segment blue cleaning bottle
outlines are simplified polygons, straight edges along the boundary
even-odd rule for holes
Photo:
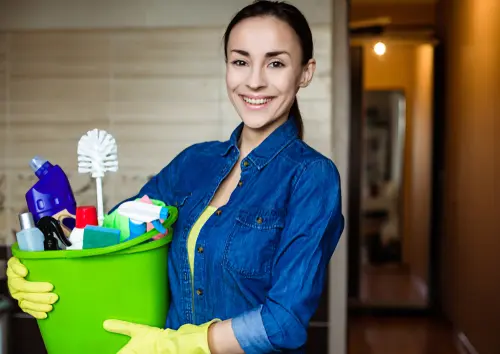
[[[36,155],[30,162],[30,167],[39,179],[27,192],[25,196],[29,212],[32,213],[35,223],[45,216],[52,216],[62,211],[67,210],[71,215],[76,215],[76,203],[70,183],[66,175],[59,165],[53,165],[48,161]],[[63,222],[71,231],[75,225],[75,220],[71,218],[66,218]]]

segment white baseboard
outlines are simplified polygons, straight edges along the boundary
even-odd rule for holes
[[[461,354],[479,354],[478,352],[471,343],[466,335],[462,332],[458,332],[457,335],[457,346],[460,353]]]

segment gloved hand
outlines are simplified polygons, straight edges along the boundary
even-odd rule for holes
[[[208,329],[212,323],[219,321],[217,320],[210,321],[200,326],[189,324],[181,326],[177,331],[169,329],[163,329],[117,320],[106,320],[104,323],[104,329],[110,332],[126,335],[131,337],[130,341],[117,354],[210,354],[208,343]]]
[[[53,285],[45,282],[32,282],[25,280],[28,270],[16,257],[11,257],[8,262],[7,272],[8,282],[8,288],[11,295],[14,299],[18,300],[18,304],[22,311],[31,315],[37,319],[43,319],[47,318],[47,313],[53,309],[52,305],[58,300],[58,296],[54,293],[50,292],[53,290]]]

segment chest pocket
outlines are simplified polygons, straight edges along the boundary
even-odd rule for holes
[[[273,259],[280,237],[282,229],[284,228],[285,214],[284,209],[269,210],[259,209],[245,210],[240,210],[236,218],[235,224],[226,241],[223,263],[228,270],[233,271],[244,277],[251,278],[255,278],[264,276],[270,273]]]

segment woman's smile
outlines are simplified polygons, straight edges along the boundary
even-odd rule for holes
[[[258,110],[266,108],[274,98],[275,97],[269,96],[261,96],[239,95],[245,104],[246,107],[252,110]]]

